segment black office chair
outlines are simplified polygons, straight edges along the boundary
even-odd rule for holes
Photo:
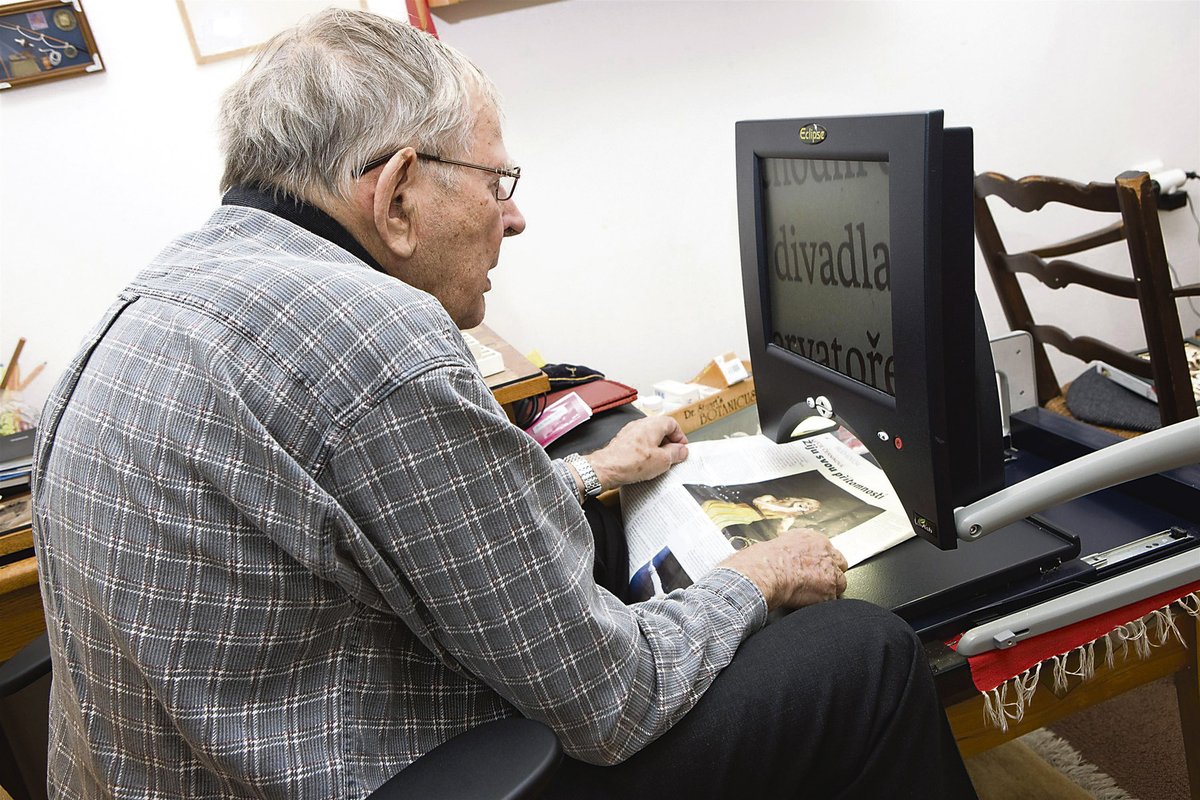
[[[1063,392],[1045,351],[1046,344],[1083,361],[1099,360],[1152,382],[1157,389],[1159,418],[1162,426],[1197,416],[1176,300],[1200,294],[1200,284],[1173,287],[1158,216],[1158,188],[1146,173],[1130,171],[1120,174],[1113,183],[1081,183],[1047,176],[1031,176],[1016,180],[994,172],[979,174],[974,180],[976,236],[1010,328],[1029,332],[1032,337],[1039,405],[1054,407]],[[1073,284],[1137,301],[1149,355],[1146,360],[1090,336],[1072,336],[1059,327],[1035,322],[1016,274],[1026,273],[1054,290]],[[1105,227],[1061,242],[1019,252],[1010,252],[1002,239],[987,201],[992,196],[1025,213],[1038,211],[1053,203],[1118,216]],[[1106,273],[1064,257],[1125,240],[1131,269],[1129,277]]]
[[[562,749],[552,730],[538,722],[522,718],[506,718],[474,728],[448,741],[421,757],[370,795],[370,800],[398,800],[405,798],[472,800],[523,800],[540,795],[562,759]],[[41,636],[0,666],[0,784],[17,800],[43,800],[46,796],[46,754],[51,663],[47,635]]]

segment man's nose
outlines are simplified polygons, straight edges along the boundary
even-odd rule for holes
[[[513,200],[503,201],[504,210],[502,218],[505,224],[504,236],[514,236],[523,232],[526,226],[526,222],[524,217],[520,210]]]

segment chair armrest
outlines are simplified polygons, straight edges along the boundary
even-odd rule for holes
[[[561,747],[553,732],[545,724],[515,716],[488,723],[456,736],[426,754],[389,780],[369,796],[370,800],[399,800],[405,798],[472,800],[515,800],[534,797],[545,787],[563,757]]]
[[[23,689],[51,671],[51,661],[48,634],[44,633],[27,644],[22,649],[0,665],[0,697],[6,697]]]

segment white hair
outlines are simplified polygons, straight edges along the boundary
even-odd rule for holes
[[[406,23],[367,12],[331,8],[310,17],[271,39],[246,73],[225,92],[220,105],[219,126],[225,165],[221,191],[240,184],[287,192],[307,201],[330,199],[348,200],[359,166],[407,146],[439,155],[458,155],[467,153],[478,111],[476,97],[499,111],[499,97],[492,82],[460,52]]]

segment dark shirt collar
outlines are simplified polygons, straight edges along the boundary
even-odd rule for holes
[[[222,200],[222,204],[249,207],[268,212],[291,222],[344,249],[376,270],[386,274],[385,270],[351,234],[331,216],[316,206],[305,202],[287,193],[266,188],[237,185],[228,190]]]

